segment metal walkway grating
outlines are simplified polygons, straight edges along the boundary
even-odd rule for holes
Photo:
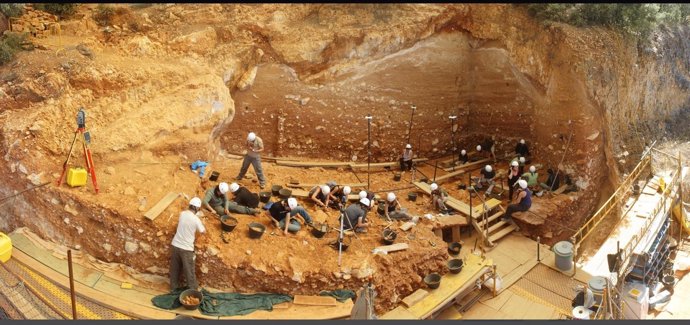
[[[584,284],[559,272],[554,270],[543,264],[537,264],[531,271],[526,274],[512,286],[509,288],[512,292],[530,300],[552,307],[562,314],[569,315],[572,309],[571,302],[575,295],[574,289],[578,285],[584,285]]]

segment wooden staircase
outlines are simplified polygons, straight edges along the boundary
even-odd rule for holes
[[[499,204],[485,213],[473,214],[471,222],[473,226],[478,233],[484,243],[489,247],[493,247],[497,241],[514,231],[517,227],[511,223],[502,220],[500,217],[504,215],[505,211]]]

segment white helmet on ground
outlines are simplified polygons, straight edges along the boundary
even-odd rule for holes
[[[525,157],[519,157],[520,164],[521,163],[525,163]]]
[[[349,186],[345,186],[343,189],[343,194],[345,195],[349,195],[351,192],[351,188]]]
[[[393,202],[396,198],[395,194],[391,192],[387,194],[387,199],[389,202]]]
[[[322,185],[321,188],[321,190],[324,195],[328,195],[330,192],[330,187],[326,185]]]
[[[464,150],[461,150],[461,154],[464,155],[466,155],[466,150],[462,149]]]
[[[292,209],[296,208],[298,204],[296,198],[292,197],[289,197],[287,201],[289,208]]]
[[[477,151],[481,151],[482,148],[481,145],[477,145],[476,149]]]
[[[436,183],[432,183],[430,186],[431,190],[433,191],[438,189],[438,185]]]
[[[488,172],[492,172],[492,167],[490,165],[486,165],[485,168],[486,171]]]
[[[236,193],[234,192],[238,191],[240,186],[236,183],[232,183],[231,185],[230,183],[229,189],[231,193]]]
[[[367,192],[365,191],[360,191],[359,193],[359,197],[360,199],[368,197],[367,196]]]
[[[250,141],[254,141],[256,138],[256,134],[254,132],[250,132],[248,135],[247,140]]]
[[[371,206],[370,205],[370,201],[369,199],[365,197],[366,198],[361,198],[359,202],[367,207]]]
[[[522,189],[526,189],[528,185],[527,181],[523,180],[525,179],[520,179],[518,182],[518,184]]]
[[[218,187],[221,194],[226,194],[228,192],[229,188],[228,184],[224,182],[221,182]]]
[[[521,143],[519,144],[525,144],[525,140],[523,139],[522,138],[519,142]]]
[[[533,173],[536,172],[536,167],[532,165],[531,167],[530,165],[529,171]]]
[[[202,203],[201,199],[197,197],[193,197],[189,202],[189,205],[193,206],[197,208],[201,208]]]
[[[517,160],[515,160],[511,162],[511,166],[515,167],[519,167],[519,164]]]
[[[407,144],[405,148],[408,149],[412,149],[412,148],[411,144]]]

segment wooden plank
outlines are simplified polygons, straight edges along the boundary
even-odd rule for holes
[[[437,316],[433,319],[440,320],[457,320],[462,319],[462,314],[457,310],[455,306],[450,306],[443,311]]]
[[[144,214],[145,217],[152,221],[170,205],[179,195],[179,193],[170,192],[160,200],[150,209]]]
[[[324,306],[337,306],[336,298],[329,296],[313,296],[299,295],[295,295],[293,300],[293,304],[300,305]]]
[[[271,311],[262,310],[258,310],[246,315],[228,316],[222,316],[217,318],[220,320],[242,320],[246,319],[267,320],[276,320],[293,319],[297,320],[308,319],[339,319],[348,318],[354,305],[352,299],[349,299],[343,303],[338,303],[337,306],[319,306],[299,305],[291,304],[289,308],[285,309],[275,309]]]
[[[397,162],[393,162],[371,163],[370,166],[373,168],[375,168],[392,167],[400,165],[399,161],[395,161]],[[370,165],[366,164],[367,163],[355,164],[353,163],[349,165],[352,168],[366,168]],[[414,157],[413,162],[423,162],[428,160],[428,158],[415,158]]]
[[[448,179],[461,175],[474,168],[478,168],[481,167],[480,165],[491,160],[491,159],[486,158],[488,159],[483,159],[475,162],[466,164],[455,168],[455,172],[454,170],[453,172],[451,167],[451,172],[445,175],[439,176],[441,177],[436,177],[435,182],[439,183],[447,179]]]
[[[453,226],[451,229],[452,241],[455,242],[460,242],[460,226]]]
[[[310,188],[310,189],[316,186],[324,185],[326,183],[322,184],[303,184],[301,183],[297,184],[293,184],[289,183],[285,185],[288,187],[295,188]],[[365,183],[359,183],[345,184],[347,183],[342,184],[338,183],[340,187],[341,186],[349,186],[352,188],[360,188],[365,187],[368,185]]]
[[[325,162],[303,161],[294,161],[280,160],[276,160],[277,165],[293,167],[316,167],[331,168],[344,167],[348,167],[352,164],[349,162]]]
[[[384,251],[388,253],[403,250],[409,249],[409,245],[406,243],[397,243],[395,244],[389,245],[376,247],[375,249],[380,251]]]
[[[399,227],[399,229],[404,230],[402,231],[407,231],[416,225],[414,222],[405,222],[404,224]]]
[[[81,297],[89,300],[95,303],[101,304],[109,308],[130,316],[141,319],[175,319],[175,312],[167,311],[151,306],[150,301],[144,302],[148,305],[143,305],[136,303],[128,296],[122,298],[96,290],[75,280],[74,284],[75,290]],[[23,264],[57,284],[59,286],[69,291],[69,278],[46,266],[19,250],[14,250],[12,256],[12,258]]]
[[[498,232],[494,234],[490,235],[489,240],[490,242],[495,244],[495,242],[507,235],[513,232],[516,228],[516,226],[510,223],[507,227]]]
[[[434,228],[443,228],[457,226],[464,226],[468,225],[467,217],[463,215],[451,215],[449,216],[440,216],[436,217],[435,221]]]
[[[413,305],[424,298],[429,294],[429,292],[425,290],[420,288],[408,296],[402,299],[402,303],[407,307],[409,307]]]
[[[381,319],[392,320],[419,319],[416,317],[412,314],[403,306],[397,306],[396,308],[392,310],[380,317],[378,318]]]
[[[556,194],[561,194],[565,191],[568,186],[569,185],[564,184],[554,191],[551,193],[558,195]]]

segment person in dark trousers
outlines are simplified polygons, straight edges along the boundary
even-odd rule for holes
[[[197,197],[190,199],[188,209],[180,213],[177,230],[171,243],[171,258],[169,271],[170,277],[170,287],[171,291],[175,291],[180,288],[179,284],[180,270],[184,275],[188,288],[198,290],[198,284],[195,273],[194,259],[195,255],[194,250],[194,243],[197,231],[202,234],[206,232],[204,225],[196,214],[200,211],[202,205],[201,200]]]
[[[230,212],[242,214],[252,215],[260,213],[261,210],[239,205],[233,201],[228,200],[227,193],[229,190],[229,184],[222,182],[218,186],[208,189],[205,194],[203,201],[203,205],[205,209],[210,211],[220,217],[224,215],[230,215]]]
[[[237,205],[246,207],[251,208],[257,208],[259,204],[259,199],[258,194],[250,192],[246,187],[240,186],[236,183],[232,183],[229,187],[230,192],[233,193],[233,200]]]
[[[487,159],[489,155],[493,160],[495,162],[496,162],[495,149],[495,135],[490,136],[492,137],[486,137],[486,138],[483,144],[483,148],[487,151]]]
[[[492,190],[495,185],[494,178],[496,173],[495,173],[490,165],[486,165],[484,169],[481,170],[480,175],[481,175],[476,184],[477,189],[481,189],[485,183],[488,187],[485,193],[485,197],[489,196],[492,192]]]
[[[558,178],[553,169],[549,168],[547,171],[548,177],[545,183],[540,183],[540,186],[545,190],[550,191],[554,191],[560,187],[560,183]]]
[[[411,144],[407,144],[400,159],[400,165],[401,171],[410,171],[413,165],[413,157],[412,148]]]
[[[466,150],[462,149],[464,150],[461,150],[458,161],[458,164],[465,164],[469,161],[469,157],[467,154]]]
[[[528,147],[526,144],[524,139],[521,139],[518,143],[515,148],[515,153],[519,156],[526,157],[529,155],[530,155]]]
[[[515,212],[521,212],[528,211],[531,206],[532,201],[531,192],[528,188],[527,183],[524,179],[520,179],[517,183],[519,187],[518,191],[514,200],[512,204],[508,205],[506,212],[502,218],[506,221],[511,222],[517,226],[512,219],[512,214]],[[517,229],[519,230],[519,226]]]
[[[399,220],[410,220],[411,216],[406,212],[409,211],[405,208],[402,208],[394,193],[391,192],[387,194],[387,199],[384,205],[384,215],[387,219],[389,218]]]
[[[370,200],[367,198],[362,198],[356,203],[350,204],[344,211],[345,220],[342,220],[344,230],[354,229],[356,232],[363,233],[367,232],[367,227],[370,225],[366,219],[366,215],[370,208]]]
[[[268,211],[268,214],[275,226],[284,231],[284,235],[290,232],[295,233],[301,229],[300,221],[297,219],[302,219],[302,222],[308,225],[313,225],[313,220],[304,208],[299,206],[296,199],[291,197],[286,200],[279,201],[272,204]]]
[[[331,187],[328,185],[323,185],[319,186],[317,185],[312,188],[308,193],[308,194],[311,199],[316,205],[324,208],[328,208],[333,197],[331,195]]]
[[[507,179],[508,178],[509,195],[508,199],[509,201],[513,199],[514,187],[514,186],[518,181],[522,175],[519,170],[519,164],[517,160],[515,160],[511,162],[510,170],[509,168]]]
[[[331,191],[331,195],[335,198],[330,202],[332,208],[340,210],[342,208],[346,205],[348,201],[348,197],[351,192],[351,188],[348,186],[341,187],[337,186]]]
[[[261,189],[265,188],[266,184],[266,180],[262,169],[261,162],[260,153],[264,151],[264,147],[262,139],[253,132],[249,133],[246,141],[247,153],[244,157],[240,171],[236,179],[238,181],[242,180],[248,170],[250,164],[252,165],[259,181],[259,185]]]

